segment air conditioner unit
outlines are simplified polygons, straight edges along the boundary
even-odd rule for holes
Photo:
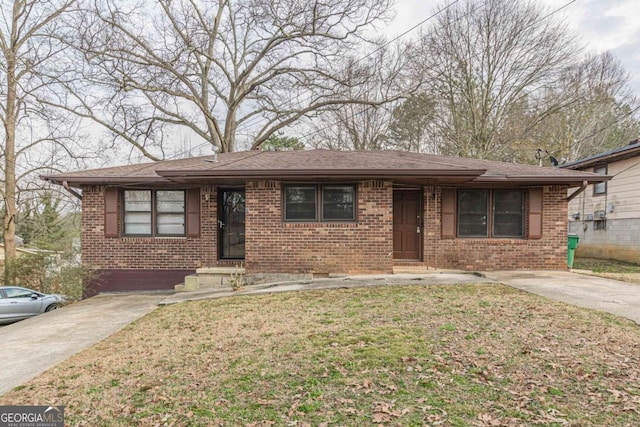
[[[586,214],[585,220],[588,221],[593,221],[594,219],[594,215],[592,214]]]
[[[604,210],[597,210],[599,211],[594,211],[594,219],[597,220],[601,220],[606,218],[606,211]]]

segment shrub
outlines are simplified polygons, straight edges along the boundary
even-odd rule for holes
[[[5,280],[5,274],[0,279],[3,285],[10,285],[21,286],[45,293],[54,293],[63,294],[73,299],[81,299],[83,294],[83,285],[92,273],[88,270],[83,268],[74,260],[75,256],[61,253],[53,253],[49,254],[35,254],[23,255],[11,263],[5,264],[4,268],[8,270],[8,276],[9,280]]]

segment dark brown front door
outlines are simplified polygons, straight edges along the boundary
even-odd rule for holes
[[[420,260],[421,254],[421,227],[422,223],[421,210],[421,190],[394,190],[393,211],[393,246],[394,244],[393,258],[397,260]]]
[[[219,243],[219,259],[244,259],[245,255],[245,193],[244,189],[221,189],[219,193],[218,217]]]

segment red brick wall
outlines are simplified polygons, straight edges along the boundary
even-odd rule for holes
[[[171,238],[129,237],[105,238],[104,233],[104,187],[89,186],[83,188],[82,212],[82,252],[83,264],[88,267],[98,269],[146,269],[177,270],[194,269],[202,265],[214,265],[217,256],[216,236],[217,230],[216,201],[216,190],[203,187],[201,194],[201,233],[200,238],[175,237]],[[122,219],[119,214],[119,224]]]
[[[282,201],[281,186],[279,182],[262,181],[248,183],[246,187],[246,273],[391,273],[393,268],[392,253],[392,183],[379,181],[370,181],[359,183],[357,187],[357,221],[353,223],[285,223],[282,219]]]
[[[447,269],[476,270],[514,270],[518,269],[531,270],[566,270],[567,222],[567,186],[550,186],[543,189],[543,237],[539,239],[476,239],[470,238],[440,239],[441,227],[440,219],[441,209],[441,194],[439,188],[425,188],[424,194],[425,218],[425,225],[430,224],[427,228],[424,242],[425,264],[432,267]]]
[[[282,196],[280,182],[260,181],[246,183],[246,273],[391,273],[393,268],[392,215],[392,186],[390,182],[368,181],[357,184],[357,223],[286,223],[282,221]],[[566,253],[567,217],[566,186],[544,187],[543,234],[542,239],[441,239],[441,196],[439,187],[425,187],[424,192],[424,264],[435,268],[473,270],[514,269],[566,269]],[[216,189],[204,186],[201,192],[201,238],[176,238],[104,237],[104,187],[83,187],[82,237],[83,261],[85,266],[101,270],[192,270],[198,267],[215,265],[217,256],[217,238]]]

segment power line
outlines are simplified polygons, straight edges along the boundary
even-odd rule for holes
[[[359,58],[351,64],[357,64],[376,53],[380,51],[389,45],[404,37],[418,28],[422,26],[435,17],[460,1],[461,0],[456,0],[446,5],[446,6],[420,21],[412,27],[365,55]],[[166,160],[173,160],[196,149],[206,146],[211,142],[206,141],[191,148],[190,149],[184,150],[175,154]],[[258,123],[263,118],[256,116],[238,126],[238,131],[249,128],[251,126]],[[299,102],[305,102],[312,98],[311,95]]]
[[[633,109],[623,116],[610,123],[604,127],[598,130],[597,130],[591,134],[586,136],[575,142],[572,144],[579,144],[592,137],[602,132],[616,124],[632,116],[636,111],[640,110],[640,105]]]
[[[383,48],[407,35],[416,29],[422,26],[432,19],[459,2],[459,0],[455,0],[419,22],[415,25],[382,45],[373,51],[357,59],[354,63],[360,62],[383,49]],[[549,18],[577,1],[578,0],[572,0],[540,18],[521,30],[523,31],[532,26]],[[325,130],[337,125],[337,120],[323,127],[307,133],[299,137],[301,139],[306,139]],[[187,150],[182,151],[173,155],[169,160],[175,159],[194,150],[210,144],[208,140]],[[251,122],[256,123],[262,119],[258,116],[241,124],[237,130],[241,130],[250,126]],[[351,115],[352,119],[359,116],[376,107],[369,105],[362,110]],[[460,20],[481,9],[484,5],[471,10],[456,20]],[[413,92],[413,88],[412,90],[401,92],[398,96],[406,96]],[[477,58],[480,53],[478,52],[468,59]],[[301,101],[302,102],[309,100],[312,97],[310,96]],[[611,126],[617,122],[607,125]],[[631,114],[637,110],[635,108]]]
[[[563,9],[576,2],[578,0],[571,0],[563,5],[525,27],[521,30],[524,31],[534,25],[547,19],[555,14],[559,12]],[[338,122],[336,121],[326,126],[308,133],[301,136],[300,139],[304,139],[314,135],[323,131],[338,124]],[[374,106],[366,106],[362,111],[352,114],[351,117],[352,119],[363,114],[369,110],[376,107]],[[456,21],[468,16],[472,13],[480,9],[480,8],[472,10],[466,14],[457,19]],[[405,96],[409,95],[413,92],[413,88],[412,90],[399,93],[398,96]],[[477,58],[480,53],[479,51],[468,59],[473,59]]]
[[[376,53],[379,52],[392,43],[400,39],[423,25],[460,1],[461,0],[455,0],[441,9],[435,12],[399,35],[383,44],[367,54],[352,62],[353,65],[357,64]],[[259,122],[263,118],[256,116],[239,125],[238,129],[247,128]],[[309,101],[314,95],[309,95],[305,99],[298,101],[302,103]],[[301,95],[296,96],[298,99]]]

